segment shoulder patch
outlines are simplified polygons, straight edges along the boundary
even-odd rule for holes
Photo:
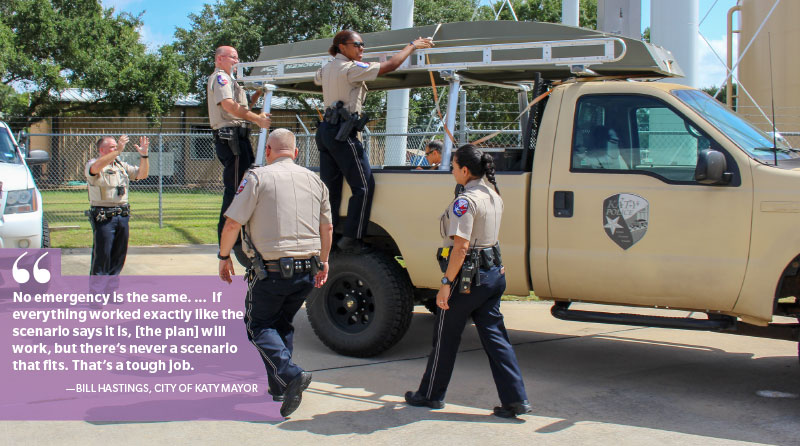
[[[236,193],[237,195],[243,191],[246,185],[248,180],[246,179],[247,178],[243,179],[238,188]]]
[[[460,217],[464,215],[468,211],[469,207],[469,202],[463,198],[458,198],[453,204],[453,212],[456,216]]]
[[[369,64],[364,62],[358,61],[354,61],[355,65],[362,68],[369,68]]]
[[[217,77],[217,82],[222,86],[226,86],[228,83],[228,79],[224,76],[222,74],[218,74]]]

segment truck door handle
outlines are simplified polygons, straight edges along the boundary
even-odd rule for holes
[[[573,216],[573,212],[574,196],[572,191],[556,191],[554,194],[554,216],[558,218],[569,218]]]

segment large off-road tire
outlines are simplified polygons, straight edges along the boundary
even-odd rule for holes
[[[50,234],[49,225],[46,219],[43,216],[42,221],[42,231],[41,248],[50,248]]]
[[[408,330],[413,312],[413,290],[407,274],[394,259],[380,252],[372,252],[358,255],[337,253],[330,259],[331,268],[327,282],[321,289],[314,289],[306,303],[308,319],[317,337],[328,347],[339,354],[357,357],[369,357],[377,355],[395,345]]]

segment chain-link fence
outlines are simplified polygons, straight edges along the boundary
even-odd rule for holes
[[[51,159],[49,163],[32,167],[38,186],[46,196],[45,215],[52,226],[61,226],[87,222],[82,212],[89,206],[84,171],[88,161],[97,155],[95,143],[102,136],[127,134],[131,140],[121,158],[128,163],[138,164],[138,156],[132,147],[142,135],[150,139],[150,169],[148,179],[132,183],[131,201],[136,211],[136,219],[157,222],[160,228],[165,221],[175,222],[192,219],[214,219],[218,214],[221,203],[222,185],[221,166],[216,157],[213,138],[206,118],[200,117],[165,118],[157,131],[142,118],[75,118],[73,122],[51,125],[52,132],[30,133],[28,143],[29,148],[49,150]],[[374,112],[378,119],[369,123],[361,137],[371,163],[376,170],[400,166],[413,167],[427,165],[424,148],[433,138],[442,141],[448,138],[439,119],[435,119],[435,109],[419,112],[428,117],[423,125],[409,124],[409,130],[402,133],[389,131],[384,114]],[[464,119],[458,119],[455,129],[450,129],[458,145],[474,141],[499,131],[496,136],[478,145],[481,149],[494,154],[499,169],[520,170],[523,144],[519,123],[493,119],[489,122],[471,122],[467,125]],[[314,134],[318,113],[306,114],[283,112],[273,114],[273,128],[288,128],[296,134],[299,151],[297,164],[314,169],[320,162]],[[781,132],[791,147],[800,147],[800,132]],[[251,135],[252,146],[257,147],[259,133],[255,130]],[[508,110],[502,119],[511,119],[517,114]],[[469,108],[464,114],[469,115],[478,109]],[[518,104],[506,104],[510,109]]]
[[[126,151],[120,154],[121,160],[133,165],[139,164],[139,157],[133,147],[143,135],[150,140],[149,175],[146,179],[131,183],[131,202],[138,220],[149,220],[162,226],[164,221],[172,222],[194,218],[212,218],[219,214],[223,186],[221,165],[216,156],[213,136],[208,130],[186,133],[124,132],[131,138]],[[50,160],[47,164],[31,166],[38,186],[45,196],[45,215],[51,227],[85,223],[83,212],[88,206],[85,168],[89,160],[97,156],[96,142],[100,137],[109,135],[118,137],[121,133],[30,133],[31,149],[49,148]],[[443,141],[446,137],[443,131],[421,131],[402,133],[389,133],[366,128],[361,137],[372,166],[375,170],[400,166],[427,166],[424,149],[427,142],[436,139]],[[316,144],[314,130],[300,120],[300,129],[294,128],[299,150],[297,164],[314,169],[319,166],[319,154]],[[520,130],[508,129],[480,146],[491,152],[521,152]],[[458,144],[476,140],[493,132],[489,130],[458,129],[453,133]],[[256,151],[260,133],[253,131],[250,138]]]

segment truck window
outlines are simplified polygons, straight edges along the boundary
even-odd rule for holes
[[[579,100],[575,120],[572,153],[572,171],[644,174],[660,178],[668,182],[693,183],[698,151],[711,148],[711,140],[689,121],[657,99],[639,95],[586,95]]]

